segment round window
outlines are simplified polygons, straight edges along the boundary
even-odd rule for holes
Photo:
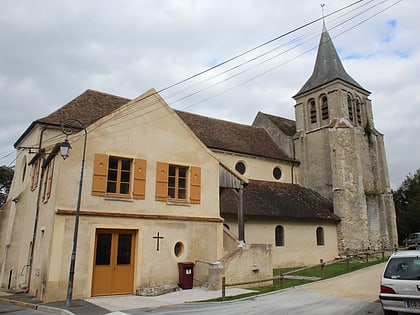
[[[246,167],[244,163],[242,162],[237,162],[235,166],[235,170],[239,172],[240,174],[244,174],[246,170]]]
[[[182,242],[177,242],[174,247],[174,253],[176,257],[180,257],[182,254],[184,250],[184,246]]]
[[[275,167],[273,170],[273,177],[278,180],[281,178],[282,174],[281,169],[279,167]]]

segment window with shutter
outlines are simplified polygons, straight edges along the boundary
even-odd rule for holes
[[[113,196],[123,198],[145,199],[146,181],[146,160],[140,159],[135,159],[111,156],[104,154],[96,153],[94,159],[92,187],[92,195],[97,196]]]
[[[198,204],[201,200],[201,169],[198,167],[193,167],[174,165],[163,162],[157,162],[156,191],[155,199],[159,201],[189,202],[188,200],[192,203]]]

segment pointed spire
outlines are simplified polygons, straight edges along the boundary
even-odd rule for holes
[[[323,29],[319,44],[317,55],[313,72],[311,76],[300,90],[295,96],[295,97],[306,92],[332,81],[340,79],[356,87],[366,90],[359,85],[345,70],[326,28],[325,22],[323,19]]]

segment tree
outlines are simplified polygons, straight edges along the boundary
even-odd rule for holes
[[[397,226],[399,238],[399,243],[402,244],[402,240],[411,233],[416,232],[420,232],[420,168],[414,175],[410,174],[405,179],[400,187],[395,191],[393,191],[393,195],[396,213]]]
[[[14,172],[13,168],[5,166],[0,166],[0,207],[3,206],[6,201],[9,192],[13,177],[14,173]]]

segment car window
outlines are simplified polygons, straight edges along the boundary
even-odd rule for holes
[[[394,258],[390,260],[388,264],[384,273],[385,278],[393,279],[410,280],[420,280],[420,258],[414,257],[409,257],[407,258]]]

